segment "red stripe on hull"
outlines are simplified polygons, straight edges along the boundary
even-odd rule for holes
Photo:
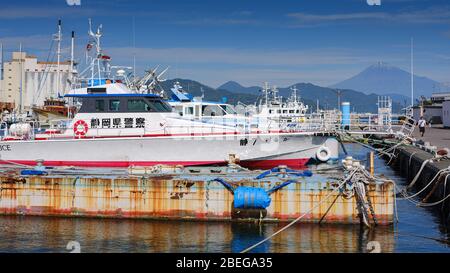
[[[265,160],[245,161],[241,162],[240,165],[247,168],[252,169],[269,169],[283,165],[293,169],[301,169],[305,168],[310,159],[302,158],[304,159],[291,159],[269,160]]]
[[[140,166],[145,167],[159,165],[175,166],[177,165],[190,166],[225,165],[227,163],[223,161],[152,161],[137,162],[117,161],[44,161],[44,165],[48,167],[68,166],[96,168],[127,168],[131,166]],[[241,166],[251,169],[268,169],[284,165],[294,169],[300,169],[305,167],[309,160],[304,158],[302,159],[291,159],[269,160],[254,160],[240,162]],[[33,166],[37,165],[36,161],[10,160],[5,163],[12,163]]]

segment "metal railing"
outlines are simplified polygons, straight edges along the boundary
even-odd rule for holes
[[[241,134],[271,132],[310,132],[331,133],[341,131],[367,132],[372,134],[381,133],[392,133],[398,131],[408,135],[412,134],[415,122],[410,116],[403,119],[399,116],[393,115],[392,119],[388,122],[378,119],[378,115],[374,114],[353,114],[349,120],[349,125],[343,125],[341,113],[315,113],[297,117],[281,117],[281,118],[236,116],[230,117],[223,116],[207,117],[200,119],[166,118],[169,120],[197,121],[191,124],[183,124],[177,125],[176,122],[169,122],[165,124],[159,129],[151,128],[147,125],[141,128],[134,128],[133,136],[159,135],[186,134],[211,134],[232,133]],[[54,120],[49,123],[30,122],[32,129],[29,138],[35,139],[37,134],[45,134],[47,138],[54,138],[61,137],[62,133],[67,137],[80,138],[75,132],[73,126],[73,120],[62,119],[64,120]],[[113,136],[122,136],[122,131],[128,131],[128,128],[116,127],[105,128],[100,126],[96,128],[89,128],[90,133],[88,137]],[[7,126],[2,123],[0,126],[0,135],[2,139],[9,134]],[[131,133],[127,132],[123,136],[124,138]],[[66,130],[71,130],[69,135]]]

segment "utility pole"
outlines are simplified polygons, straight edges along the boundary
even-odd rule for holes
[[[414,105],[414,42],[412,37],[411,39],[411,107],[415,106]]]

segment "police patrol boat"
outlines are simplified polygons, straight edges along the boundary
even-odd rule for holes
[[[124,93],[127,87],[120,83],[112,83],[78,89],[66,95],[66,99],[79,101],[82,106],[73,119],[51,129],[47,133],[36,134],[29,124],[17,124],[11,127],[8,135],[0,141],[0,159],[1,163],[32,165],[42,162],[46,166],[110,167],[150,166],[157,165],[217,165],[226,164],[231,155],[239,161],[242,166],[252,168],[268,168],[284,165],[294,168],[301,168],[314,159],[325,162],[338,156],[338,142],[332,137],[320,135],[313,131],[295,132],[279,130],[275,132],[250,126],[245,128],[235,126],[206,123],[196,120],[182,119],[160,96],[153,94]]]

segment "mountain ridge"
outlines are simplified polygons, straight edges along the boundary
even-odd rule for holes
[[[374,93],[381,95],[386,95],[391,94],[406,97],[410,96],[411,92],[411,73],[407,71],[384,62],[380,62],[370,66],[353,76],[347,79],[330,86],[328,88],[342,88],[355,90],[363,92],[367,94]],[[432,79],[414,74],[414,97],[417,98],[421,96],[425,96],[429,97],[434,90],[442,84]]]
[[[216,88],[218,89],[227,90],[236,93],[255,94],[261,90],[261,87],[257,86],[244,87],[239,83],[235,81],[229,81]]]
[[[222,101],[223,96],[227,98],[228,103],[236,105],[239,102],[246,104],[253,104],[258,101],[261,97],[260,87],[245,87],[236,82],[232,82],[234,86],[239,87],[238,89],[232,89],[240,91],[240,93],[224,89],[222,85],[216,89],[196,81],[185,79],[172,79],[163,83],[163,88],[168,91],[172,87],[174,83],[179,81],[185,91],[189,92],[195,96],[202,96],[202,88],[204,92],[205,100]],[[315,112],[318,99],[321,109],[330,109],[338,107],[338,97],[335,89],[317,86],[311,83],[298,83],[293,85],[279,89],[279,95],[285,98],[289,97],[292,92],[291,87],[296,86],[298,90],[298,94],[303,102],[308,105]],[[352,104],[352,110],[359,112],[368,112],[377,113],[378,94],[367,94],[353,90],[345,89],[341,91],[341,102],[348,101]],[[393,108],[393,112],[400,112],[402,105],[394,101]]]

